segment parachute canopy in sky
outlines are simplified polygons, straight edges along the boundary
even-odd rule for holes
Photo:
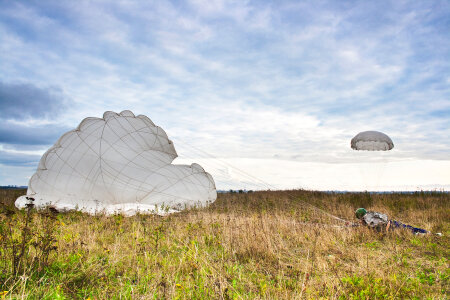
[[[214,180],[199,164],[177,165],[171,163],[177,156],[174,146],[163,129],[157,126],[147,117],[143,115],[136,116],[130,111],[125,110],[119,114],[109,111],[104,113],[103,118],[85,118],[76,129],[66,133],[42,156],[37,170],[29,181],[27,196],[21,196],[16,201],[16,207],[23,208],[30,202],[39,208],[49,205],[61,210],[70,210],[74,209],[92,213],[103,211],[110,214],[120,212],[130,215],[140,212],[154,212],[158,213],[173,212],[189,206],[199,205],[203,206],[215,200],[217,196]]]
[[[381,132],[375,131],[365,131],[357,134],[351,141],[351,148],[355,150],[378,151],[387,151],[393,149],[394,145],[390,137],[385,134]]]

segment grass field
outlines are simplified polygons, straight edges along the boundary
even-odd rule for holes
[[[24,190],[0,190],[0,200],[3,204],[0,219],[0,293],[4,298],[57,299],[244,299],[252,298],[285,299],[444,299],[449,296],[449,275],[450,194],[444,193],[384,194],[353,193],[338,194],[304,191],[273,191],[242,194],[219,194],[217,201],[208,208],[194,209],[164,217],[145,215],[131,217],[115,216],[91,216],[77,212],[59,213],[48,211],[16,211],[12,204],[17,196],[24,194]],[[386,233],[377,233],[362,227],[337,227],[340,223],[305,203],[311,204],[340,217],[354,221],[353,212],[358,207],[384,212],[395,219],[436,232],[443,232],[442,238],[434,235],[418,236],[402,230]]]

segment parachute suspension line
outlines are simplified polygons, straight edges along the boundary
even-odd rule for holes
[[[208,158],[212,160],[211,162],[206,162],[203,164],[209,165],[213,165],[213,167],[218,168],[224,167],[233,169],[237,173],[244,177],[248,180],[252,180],[254,182],[249,182],[249,184],[263,189],[278,189],[278,188],[240,169],[227,162],[220,159],[195,146],[191,145],[183,140],[179,139],[180,142],[186,146],[190,147],[192,152],[196,155],[202,158]],[[190,158],[198,158],[196,157],[190,157],[184,154],[183,157]],[[179,144],[179,142],[176,143]]]
[[[231,164],[209,154],[202,150],[188,144],[184,143],[187,146],[192,147],[191,152],[192,151],[196,154],[201,156],[201,158],[208,158],[212,160],[211,162],[207,162],[202,164],[209,165],[213,165],[213,167],[218,168],[224,167],[233,169],[237,173],[244,177],[248,180],[252,180],[254,182],[248,182],[252,185],[258,188],[267,189],[278,189],[263,181],[232,165]],[[189,158],[196,158],[194,157],[190,157],[186,155],[182,156]]]
[[[184,144],[192,148],[196,153],[200,153],[204,154],[207,158],[210,158],[218,162],[223,166],[226,166],[231,168],[237,171],[242,174],[246,177],[255,180],[261,184],[258,184],[263,186],[261,187],[272,189],[278,189],[278,188],[254,176],[245,171],[242,170],[227,162],[222,160],[207,152],[199,148],[189,144],[183,140],[182,140],[178,138],[178,140],[182,142]]]
[[[383,180],[384,171],[385,171],[387,163],[386,158],[383,154],[382,157],[377,161],[372,162],[368,163],[364,163],[363,166],[357,166],[361,177],[361,181],[366,191],[375,192],[375,191],[384,190],[384,188],[381,184]]]
[[[384,175],[387,168],[389,171],[388,163],[389,165],[389,159],[386,155],[382,154],[381,156],[381,160],[378,172],[377,185],[379,188],[381,183],[383,184],[382,188],[384,189],[382,190],[386,190],[385,184],[386,184],[384,180]]]
[[[373,191],[386,190],[386,181],[384,180],[384,176],[387,170],[389,170],[389,153],[377,152],[365,152],[363,157],[365,157],[369,160],[366,162],[360,163],[357,167],[360,177],[361,186],[367,191]]]
[[[244,181],[244,183],[250,186],[257,187],[255,188],[267,189],[267,186],[261,183],[251,181],[252,178],[241,172],[237,169],[233,167],[228,164],[223,163],[216,159],[214,162],[212,159],[209,161],[202,162],[202,165],[204,165],[208,166],[212,169],[217,169],[220,171],[221,168],[233,168],[234,171],[240,175],[242,175],[246,181]],[[183,154],[180,158],[185,158],[194,160],[195,159],[202,158],[206,158],[207,159],[212,157],[210,157],[202,156],[202,153],[198,152],[197,152],[191,156],[184,153]],[[221,182],[227,184],[231,184],[232,182],[233,181],[218,180],[216,177],[215,180],[217,182]],[[191,149],[190,151],[195,151]]]
[[[374,178],[374,182],[375,186],[374,185],[373,189],[378,191],[381,190],[385,190],[384,186],[382,185],[384,172],[386,167],[387,162],[386,161],[384,155],[379,162],[378,161],[374,167],[374,175],[373,173]]]
[[[187,146],[191,148],[195,153],[204,155],[209,158],[215,161],[222,166],[226,166],[232,169],[237,171],[242,174],[246,177],[257,181],[258,182],[257,186],[261,186],[267,189],[272,189],[277,190],[278,188],[263,180],[248,173],[248,172],[244,171],[225,161],[199,148],[194,146],[179,138],[177,138],[178,142]],[[329,217],[344,223],[348,224],[352,223],[349,221],[331,214],[324,210],[318,207],[303,200],[300,201],[305,204]],[[298,199],[296,196],[289,192],[283,191],[287,195],[292,199]]]
[[[196,150],[186,148],[182,155],[179,157],[181,158],[194,160],[200,158],[207,158],[205,159],[212,158],[206,156],[202,153]],[[208,161],[202,162],[202,164],[207,166],[212,169],[216,169],[220,171],[221,168],[231,168],[230,166],[218,160],[212,161],[214,160],[210,160]],[[254,187],[263,189],[267,189],[267,186],[263,184],[252,181],[244,181],[244,183]],[[216,182],[220,182],[226,184],[231,184],[232,182],[233,181],[218,180],[216,177],[215,180]],[[248,176],[238,171],[235,173],[238,173],[244,177],[246,178],[243,180],[248,180],[253,179]],[[188,151],[192,151],[193,153],[192,155],[188,155],[186,154],[186,150]]]

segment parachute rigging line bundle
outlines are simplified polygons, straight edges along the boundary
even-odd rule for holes
[[[32,203],[37,208],[50,205],[59,210],[79,210],[90,213],[104,212],[108,214],[121,213],[132,215],[138,213],[154,213],[163,214],[178,211],[189,206],[204,206],[216,200],[217,196],[214,179],[199,164],[185,165],[171,164],[177,155],[173,144],[163,129],[157,126],[147,117],[143,115],[136,116],[130,111],[125,110],[119,114],[109,111],[104,113],[103,118],[85,118],[76,129],[66,133],[42,156],[37,170],[29,182],[27,196],[21,196],[16,201],[16,206],[21,209]]]
[[[385,134],[381,132],[375,131],[365,131],[357,134],[351,141],[351,148],[355,150],[376,151],[387,151],[393,149],[394,145],[390,137]]]

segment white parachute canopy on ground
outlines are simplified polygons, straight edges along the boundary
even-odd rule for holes
[[[85,118],[76,129],[66,133],[42,156],[37,170],[30,180],[27,195],[19,197],[16,201],[17,208],[24,208],[28,203],[32,203],[38,208],[50,205],[60,210],[79,210],[90,213],[103,212],[108,214],[121,212],[130,215],[140,212],[152,212],[162,214],[179,210],[191,206],[204,206],[214,201],[217,196],[214,180],[199,164],[177,165],[171,163],[177,156],[174,146],[163,129],[157,126],[147,117],[143,115],[136,116],[130,111],[123,111],[119,114],[109,111],[104,113],[103,118]]]
[[[357,134],[351,141],[351,148],[355,150],[376,151],[387,151],[393,149],[394,145],[390,137],[385,134],[381,132],[375,131],[365,131]]]

